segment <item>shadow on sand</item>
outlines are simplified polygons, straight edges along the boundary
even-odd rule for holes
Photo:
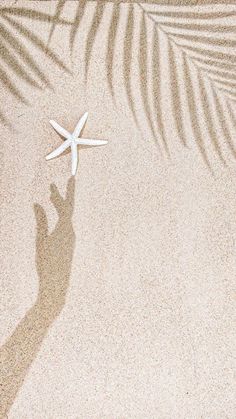
[[[72,219],[74,204],[74,193],[75,183],[74,178],[70,178],[67,185],[66,199],[63,199],[55,185],[51,184],[51,194],[50,198],[58,213],[58,220],[54,230],[49,235],[48,228],[47,217],[44,209],[38,204],[34,204],[34,209],[37,229],[36,234],[36,265],[39,278],[39,289],[36,301],[17,326],[13,333],[6,342],[0,349],[0,418],[6,417],[23,382],[30,366],[36,357],[42,342],[46,335],[50,327],[62,310],[65,304],[67,291],[68,289],[75,243],[75,235],[73,230]]]

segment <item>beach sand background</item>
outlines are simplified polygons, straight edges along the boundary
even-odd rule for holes
[[[4,1],[0,8],[1,150],[1,207],[0,358],[0,417],[12,419],[138,418],[179,419],[232,419],[236,417],[235,382],[236,175],[235,144],[235,5],[223,2],[193,2],[25,1]],[[83,133],[85,137],[109,139],[108,146],[80,149],[78,171],[74,182],[71,178],[71,162],[69,154],[47,163],[44,156],[61,144],[61,139],[48,123],[53,118],[70,132],[85,111],[90,113]]]

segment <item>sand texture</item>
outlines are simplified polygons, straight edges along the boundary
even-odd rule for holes
[[[1,198],[0,203],[1,230],[0,329],[0,418],[17,419],[234,419],[236,415],[235,355],[236,201],[236,52],[236,4],[232,1],[163,1],[72,1],[2,0],[0,6],[0,130],[1,138],[0,161]],[[77,177],[71,178],[71,157],[69,153],[48,162],[44,157],[64,141],[49,125],[52,118],[71,132],[82,115],[87,110],[89,117],[83,132],[84,137],[110,140],[105,147],[80,147]]]

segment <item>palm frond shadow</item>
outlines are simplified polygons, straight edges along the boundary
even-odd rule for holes
[[[92,23],[87,32],[85,59],[85,80],[88,81],[88,73],[99,27],[100,27],[107,6],[110,11],[110,21],[108,30],[105,62],[108,87],[115,104],[116,102],[116,79],[114,73],[114,59],[116,47],[123,48],[122,62],[124,85],[130,111],[138,128],[144,115],[153,138],[155,139],[161,153],[168,158],[172,155],[169,121],[173,121],[172,130],[175,136],[184,147],[190,147],[193,138],[206,166],[211,170],[211,153],[217,156],[223,165],[227,165],[226,151],[223,146],[224,141],[234,158],[233,134],[231,128],[224,129],[216,111],[213,116],[211,109],[214,94],[232,102],[236,100],[235,29],[236,7],[231,3],[217,2],[219,10],[214,10],[206,6],[215,2],[199,2],[195,9],[194,5],[182,9],[182,2],[144,1],[97,1],[93,14]],[[77,5],[77,15],[71,29],[70,42],[73,50],[77,32],[81,24],[88,1],[84,0]],[[138,61],[139,86],[132,86],[132,67]],[[137,110],[138,97],[141,98],[143,113]],[[123,11],[127,18],[125,26],[120,24]],[[161,45],[164,37],[168,46],[165,52]],[[191,128],[189,133],[186,124],[186,107],[188,111],[187,119]],[[224,138],[219,139],[219,125],[223,131]],[[169,83],[165,84],[166,92],[163,92],[163,81],[168,78]],[[228,108],[221,103],[222,111],[228,113]],[[164,94],[168,99],[168,104],[162,104]],[[150,27],[152,35],[150,38]]]
[[[161,31],[168,41],[169,48],[167,73],[169,73],[169,89],[166,93],[170,98],[171,107],[167,111],[171,113],[175,126],[177,135],[184,145],[188,144],[186,133],[184,129],[186,115],[182,105],[183,99],[183,93],[185,93],[189,110],[188,114],[195,142],[206,165],[211,170],[210,154],[208,142],[214,152],[218,157],[223,165],[227,165],[218,131],[218,121],[211,109],[211,104],[210,97],[213,93],[218,91],[218,85],[229,86],[231,94],[236,94],[235,86],[236,78],[236,67],[229,62],[228,58],[236,57],[234,53],[226,54],[220,50],[221,45],[230,52],[230,48],[234,43],[233,39],[227,39],[226,34],[235,31],[235,26],[231,25],[225,27],[220,23],[212,25],[212,19],[221,19],[226,15],[233,15],[233,13],[226,12],[221,15],[221,13],[206,13],[206,17],[201,10],[199,17],[196,12],[194,15],[187,14],[188,18],[193,20],[187,23],[182,20],[185,18],[184,12],[177,12],[175,7],[174,19],[170,21],[171,12],[166,16],[168,20],[164,20],[160,12],[158,15],[163,19],[159,22],[149,11],[146,17],[151,20],[153,24],[153,30]],[[232,139],[233,133],[223,130],[226,142],[231,153],[235,157],[232,151]],[[214,32],[222,34],[222,39],[214,38]],[[181,80],[185,91],[180,93],[179,85]],[[218,49],[209,51],[212,45],[216,45]],[[180,58],[177,64],[178,53],[182,59],[182,66]],[[198,21],[204,17],[204,24]],[[192,35],[193,30],[200,33]],[[184,40],[184,45],[180,42],[180,38]],[[194,80],[194,72],[198,74]],[[209,52],[213,53],[209,58]],[[205,23],[207,18],[209,22]]]
[[[66,26],[71,25],[71,22],[61,18],[59,12],[54,16],[49,14],[26,8],[11,7],[1,7],[0,12],[0,80],[8,91],[18,100],[24,104],[29,104],[28,100],[24,92],[24,89],[19,82],[24,81],[32,87],[37,89],[52,88],[50,81],[35,55],[31,52],[30,43],[34,47],[54,64],[64,71],[69,73],[70,71],[57,54],[52,51],[48,45],[56,25],[62,25]],[[20,18],[28,18],[31,22],[36,21],[52,23],[53,25],[49,34],[48,44],[41,40],[38,35],[21,22]],[[1,111],[0,118],[1,123],[10,124]]]
[[[80,28],[86,31],[85,62],[84,76],[87,81],[99,28],[108,20],[103,18],[108,7],[110,11],[110,20],[107,32],[107,41],[105,61],[108,87],[115,104],[116,102],[115,51],[117,47],[122,48],[122,62],[124,86],[129,108],[137,127],[141,128],[144,116],[152,136],[158,145],[160,153],[168,158],[172,156],[169,121],[173,120],[172,133],[184,147],[190,147],[193,139],[207,167],[211,170],[211,151],[217,155],[222,164],[227,165],[226,151],[222,145],[223,141],[234,158],[233,132],[230,126],[219,118],[219,107],[229,116],[229,108],[224,104],[228,101],[233,104],[236,99],[235,26],[236,7],[230,2],[226,3],[212,0],[198,2],[194,0],[183,9],[182,1],[143,1],[81,0],[76,3],[74,19],[70,21],[62,17],[67,0],[57,0],[54,16],[30,9],[12,8],[1,8],[0,13],[2,24],[0,28],[0,55],[5,66],[21,79],[27,82],[34,88],[51,87],[50,82],[24,43],[24,37],[29,40],[56,65],[64,71],[68,70],[58,56],[49,49],[51,39],[55,30],[58,25],[70,25],[69,43],[71,56],[75,48],[75,42]],[[48,40],[46,44],[16,19],[20,16],[50,23]],[[0,79],[18,100],[27,103],[27,98],[0,64]],[[132,73],[134,62],[138,62],[138,79],[135,88],[132,84]],[[91,22],[88,26],[86,10],[93,3]],[[215,113],[213,118],[211,110],[211,99],[216,97],[220,101],[215,104]],[[214,11],[208,5],[217,3],[219,9]],[[223,139],[219,140],[218,130],[219,126],[223,132]],[[126,24],[121,24],[123,13],[126,14]],[[164,38],[168,48],[161,48]],[[136,105],[141,100],[143,112]],[[187,128],[186,119],[188,119],[191,131]],[[163,91],[163,82],[167,77],[167,82]],[[4,122],[4,115],[0,114],[0,120]],[[16,31],[22,38],[14,35]],[[167,102],[163,100],[164,96],[168,98]]]

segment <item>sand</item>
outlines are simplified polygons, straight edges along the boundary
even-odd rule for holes
[[[99,418],[218,419],[235,418],[235,323],[236,231],[235,100],[235,6],[232,2],[194,1],[119,2],[99,1],[4,1],[0,9],[1,153],[1,243],[0,248],[2,272],[0,286],[0,417],[12,419],[88,419]],[[86,110],[90,114],[82,136],[109,139],[106,147],[80,148],[78,174],[72,180],[70,153],[47,163],[45,156],[63,142],[48,122],[53,118],[70,132]]]

